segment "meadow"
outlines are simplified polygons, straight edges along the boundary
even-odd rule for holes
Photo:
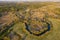
[[[28,2],[14,3],[3,3],[3,1],[0,5],[0,40],[60,40],[60,2]],[[44,32],[46,30],[48,30],[48,24],[47,23],[51,24],[50,25],[50,27],[49,31]],[[42,33],[43,32],[43,34],[38,36],[37,36],[33,34],[37,34]],[[26,30],[26,25],[25,24],[29,25],[28,28],[28,30]],[[30,31],[32,32],[29,32]]]

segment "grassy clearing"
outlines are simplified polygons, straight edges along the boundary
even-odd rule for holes
[[[20,34],[22,37],[27,34],[26,39],[27,40],[60,40],[60,23],[59,19],[49,18],[50,22],[51,20],[53,25],[53,30],[51,30],[48,34],[48,32],[41,36],[35,36],[31,34],[28,34],[30,33],[26,31],[25,28],[24,24],[20,22],[13,26],[16,26],[14,27],[14,31]]]

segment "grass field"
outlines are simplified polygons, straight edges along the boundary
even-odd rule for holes
[[[49,18],[50,21],[52,21],[53,27],[51,31],[46,33],[43,35],[39,36],[35,36],[31,34],[27,31],[26,30],[24,24],[20,22],[13,26],[16,26],[14,27],[14,31],[18,33],[19,35],[20,33],[22,38],[23,37],[26,35],[26,36],[25,40],[60,40],[60,20],[59,19]]]
[[[2,31],[9,27],[12,26],[11,27],[11,28],[6,31],[7,32],[2,34],[4,34],[3,37],[3,38],[0,36],[1,38],[1,40],[3,39],[4,40],[60,40],[60,2],[40,2],[42,3],[38,2],[39,3],[35,2],[37,3],[31,2],[32,3],[28,2],[25,3],[26,2],[24,2],[22,3],[9,3],[9,5],[6,3],[0,4],[0,35],[1,35],[1,32],[4,32]],[[33,26],[31,27],[36,27],[34,25],[40,26],[38,27],[41,28],[45,26],[46,26],[47,27],[46,23],[45,25],[43,23],[51,21],[50,22],[52,23],[51,30],[40,36],[37,36],[29,33],[26,29],[25,23],[28,23],[26,24]],[[14,25],[11,26],[11,25],[12,24],[14,23]],[[5,33],[9,33],[10,34],[7,34]],[[43,28],[42,30],[44,31]],[[11,4],[12,4],[12,5],[11,6]],[[38,5],[37,6],[37,4],[38,4]],[[43,21],[45,22],[42,22]],[[45,28],[45,30],[46,30],[46,29]]]

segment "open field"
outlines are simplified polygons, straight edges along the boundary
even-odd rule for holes
[[[14,3],[8,3],[4,2],[3,4],[3,1],[0,5],[0,40],[60,40],[60,2],[28,2]]]

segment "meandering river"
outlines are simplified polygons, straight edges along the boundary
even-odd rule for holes
[[[31,33],[30,26],[26,23],[25,22],[26,29],[29,33],[34,35],[38,36],[42,35],[48,31],[50,31],[51,26],[50,25],[47,21],[46,24],[49,26],[47,28],[49,29],[45,30],[42,32],[38,34],[36,34],[32,32]]]

